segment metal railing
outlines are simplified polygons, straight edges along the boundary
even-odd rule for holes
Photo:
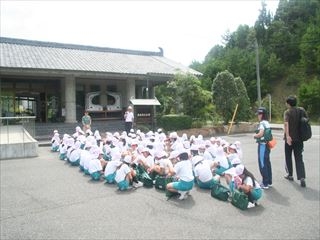
[[[18,117],[0,117],[0,126],[1,142],[4,142],[9,143],[16,140],[12,138],[17,137],[19,138],[19,133],[23,139],[21,139],[24,143],[24,138],[26,134],[28,134],[32,137],[34,138],[35,136],[35,116],[22,116]]]

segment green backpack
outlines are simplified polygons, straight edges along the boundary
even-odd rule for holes
[[[227,201],[231,193],[229,189],[229,188],[226,187],[219,183],[215,183],[211,189],[211,195],[212,197],[223,201]]]
[[[267,142],[272,140],[273,138],[272,132],[271,128],[266,128],[265,124],[263,123],[262,123],[264,127],[264,137],[263,135],[264,141],[265,141]]]
[[[241,191],[237,190],[235,190],[232,195],[232,199],[231,201],[232,205],[233,205],[238,208],[242,210],[248,209],[247,208],[249,202],[248,197],[248,195]]]
[[[142,182],[144,187],[151,188],[153,187],[153,181],[149,175],[146,171],[142,166],[138,165],[137,169],[136,170],[136,175],[138,180]]]
[[[166,190],[166,185],[171,182],[173,181],[173,177],[157,176],[155,178],[155,188],[161,190]]]

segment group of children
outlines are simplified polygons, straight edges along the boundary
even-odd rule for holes
[[[93,132],[89,129],[85,132],[78,126],[72,135],[64,134],[61,139],[58,129],[53,132],[51,151],[59,153],[59,159],[67,161],[74,166],[79,166],[80,170],[96,181],[105,181],[110,184],[116,184],[121,191],[143,186],[140,176],[141,170],[149,176],[155,184],[156,177],[174,180],[165,184],[165,188],[167,192],[178,195],[180,200],[186,199],[195,185],[204,189],[210,189],[224,178],[231,192],[237,189],[247,194],[249,201],[248,208],[255,206],[262,193],[261,188],[254,176],[242,165],[242,149],[239,141],[230,144],[221,137],[212,137],[207,140],[201,135],[188,137],[186,133],[179,137],[177,132],[170,132],[167,136],[161,129],[145,133],[139,130],[135,131],[131,129],[129,133],[125,131],[121,133],[117,132],[106,132],[101,136],[98,130]]]

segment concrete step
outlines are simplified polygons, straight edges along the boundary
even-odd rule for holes
[[[40,142],[45,142],[50,141],[52,136],[55,129],[58,130],[61,135],[65,134],[66,133],[71,135],[75,132],[75,128],[79,125],[82,129],[82,124],[80,123],[36,123],[35,126],[35,139],[39,141]],[[122,132],[124,129],[124,124],[122,120],[106,120],[104,121],[94,121],[92,125],[92,131],[99,130],[100,134],[108,131],[113,132],[117,131]]]

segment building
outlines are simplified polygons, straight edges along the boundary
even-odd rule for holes
[[[95,92],[106,93],[116,93],[121,97],[120,108],[109,111],[106,106],[96,112],[102,112],[106,118],[110,117],[115,116],[130,104],[130,99],[144,99],[155,98],[154,87],[171,79],[176,73],[180,72],[200,75],[202,74],[181,64],[164,57],[163,51],[160,47],[158,52],[129,50],[110,48],[48,42],[0,37],[0,68],[1,102],[0,106],[1,116],[35,115],[37,122],[49,122],[64,121],[70,123],[76,122],[83,115],[86,105],[87,94]],[[91,99],[93,104],[98,104],[102,102],[116,102],[113,94],[103,94]]]

